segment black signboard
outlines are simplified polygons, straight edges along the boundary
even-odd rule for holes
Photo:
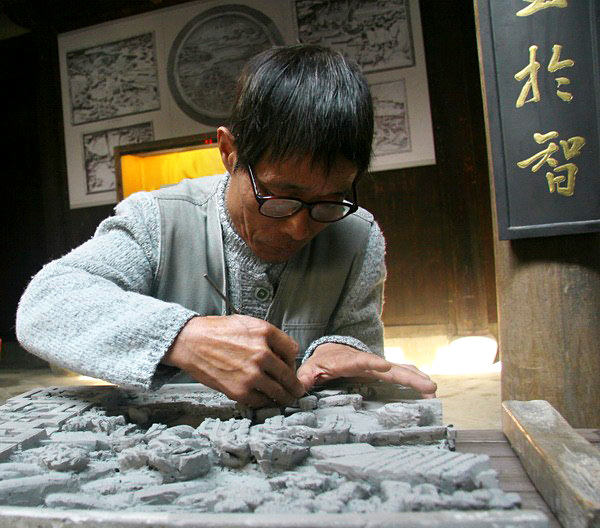
[[[595,0],[476,0],[482,68],[493,168],[499,235],[501,239],[509,239],[600,231],[600,153],[599,149],[600,93],[599,47],[600,9]]]

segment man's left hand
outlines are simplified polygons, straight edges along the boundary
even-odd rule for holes
[[[421,393],[423,398],[434,398],[437,385],[425,374],[412,365],[400,365],[392,363],[377,355],[360,351],[349,346],[335,343],[327,343],[317,347],[310,358],[297,370],[297,377],[308,392],[315,384],[338,378],[351,378],[357,380],[379,380],[411,387]]]

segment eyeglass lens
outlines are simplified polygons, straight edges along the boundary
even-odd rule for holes
[[[284,217],[292,215],[302,207],[302,203],[296,200],[290,199],[284,199],[275,198],[264,201],[259,210],[263,215],[271,217]],[[338,220],[344,217],[350,209],[350,206],[336,203],[319,203],[308,207],[310,216],[314,220],[322,222],[329,222]]]

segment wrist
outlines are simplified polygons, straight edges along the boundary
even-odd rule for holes
[[[209,323],[208,319],[213,316],[200,317],[202,316],[195,316],[186,322],[163,357],[161,363],[168,366],[176,367],[182,370],[187,370],[190,363],[192,344],[196,349],[203,342],[202,335],[206,335],[206,327]]]

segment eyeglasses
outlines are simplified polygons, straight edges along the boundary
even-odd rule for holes
[[[340,202],[336,201],[324,201],[306,202],[300,199],[291,197],[263,196],[259,195],[254,175],[250,166],[248,164],[248,170],[254,193],[257,202],[259,206],[259,212],[266,217],[277,218],[282,218],[291,216],[303,208],[309,209],[309,217],[318,222],[327,223],[336,222],[357,211],[358,207],[355,183],[352,184],[353,196],[354,202],[344,200]]]

